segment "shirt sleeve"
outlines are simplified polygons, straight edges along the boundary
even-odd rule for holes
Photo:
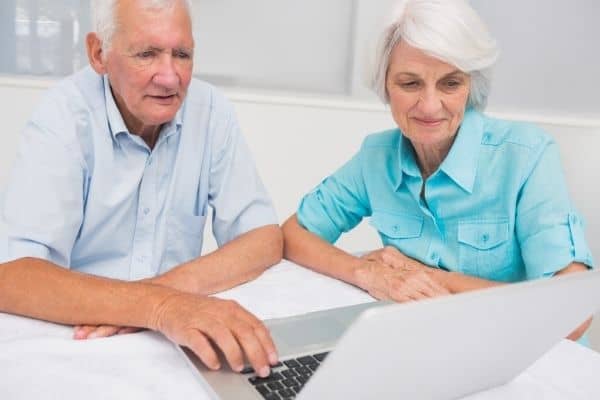
[[[570,201],[560,161],[558,147],[555,142],[549,142],[542,151],[524,184],[517,205],[516,226],[517,236],[519,241],[528,279],[532,279],[551,275],[566,267],[573,262],[580,262],[590,267],[594,267],[590,250],[585,240],[583,220],[574,209]]]
[[[224,105],[224,112],[217,117],[218,121],[215,126],[210,173],[209,198],[209,204],[213,209],[212,230],[218,245],[221,246],[242,234],[265,225],[278,224],[278,220],[271,200],[264,186],[258,173],[249,149],[242,135],[232,106],[222,98]]]
[[[341,234],[352,229],[361,221],[363,217],[371,215],[371,211],[363,176],[361,164],[361,153],[359,152],[350,160],[332,175],[327,178],[311,192],[304,196],[297,211],[297,217],[300,224],[308,230],[330,243],[334,243],[339,238]]]
[[[21,135],[19,149],[7,184],[2,214],[5,226],[5,261],[12,260],[23,257],[34,257],[46,259],[60,265],[68,267],[70,263],[71,252],[82,221],[83,213],[83,196],[84,174],[81,160],[77,158],[81,151],[66,143],[62,134],[73,129],[70,125],[76,123],[53,101],[46,100],[30,119]],[[58,129],[62,130],[61,134],[57,134]]]

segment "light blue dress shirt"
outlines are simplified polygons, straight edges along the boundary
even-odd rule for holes
[[[277,222],[272,204],[259,177],[231,106],[212,86],[193,79],[186,98],[174,120],[163,126],[153,150],[138,136],[129,133],[113,99],[107,78],[98,75],[89,67],[63,81],[47,93],[24,130],[15,164],[6,190],[3,216],[6,227],[6,260],[29,256],[43,258],[78,271],[120,279],[131,280],[151,277],[201,255],[203,233],[208,207],[213,208],[213,231],[219,246],[252,229]]]
[[[576,261],[592,267],[593,261],[584,237],[583,223],[570,202],[560,162],[557,143],[535,126],[489,118],[473,110],[467,110],[452,148],[437,171],[425,181],[425,196],[420,196],[423,182],[411,143],[397,129],[368,136],[357,155],[302,199],[297,215],[301,225],[331,243],[335,242],[340,234],[353,228],[365,217],[370,217],[370,224],[378,231],[384,245],[394,246],[405,254],[431,266],[497,281],[516,281],[548,276]]]

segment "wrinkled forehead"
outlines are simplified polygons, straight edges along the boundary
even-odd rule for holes
[[[193,48],[192,19],[188,8],[184,0],[159,1],[143,0],[134,0],[130,1],[119,1],[115,10],[116,27],[115,39],[125,43],[128,47],[135,43],[139,44],[152,45],[159,47],[176,47]]]
[[[126,32],[132,28],[136,28],[146,30],[150,30],[154,27],[163,23],[169,23],[189,28],[191,33],[192,20],[190,12],[184,0],[164,0],[160,1],[144,0],[121,0],[116,3],[114,11],[114,15],[117,31],[122,31]]]

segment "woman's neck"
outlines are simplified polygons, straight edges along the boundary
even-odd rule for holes
[[[439,167],[449,152],[456,135],[454,135],[449,141],[442,143],[437,143],[432,145],[414,144],[413,142],[413,147],[415,152],[417,161],[423,180],[425,180],[435,172]]]

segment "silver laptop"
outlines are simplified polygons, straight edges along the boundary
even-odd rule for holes
[[[230,370],[210,371],[187,349],[183,349],[186,359],[200,374],[209,395],[217,399],[368,399],[372,398],[395,399],[453,399],[505,383],[520,373],[590,316],[600,309],[600,271],[589,271],[548,279],[521,283],[434,299],[402,304],[372,303],[266,321],[278,348],[282,362],[267,379],[258,378],[251,372],[239,374]]]

